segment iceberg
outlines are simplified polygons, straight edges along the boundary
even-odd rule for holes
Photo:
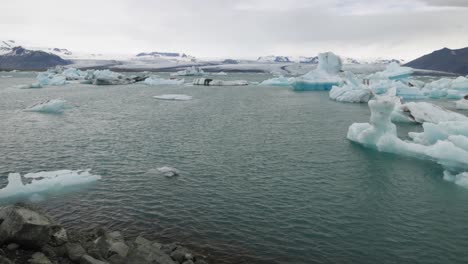
[[[361,85],[354,75],[354,74],[350,72],[345,72],[346,80],[344,85],[340,87],[341,86],[333,86],[329,93],[329,97],[334,100],[341,102],[358,103],[367,103],[373,95],[369,87],[364,85]]]
[[[49,86],[47,85],[54,86],[61,86],[66,84],[66,77],[60,74],[57,74],[49,72],[42,72],[37,75],[36,79],[39,85],[44,86]]]
[[[464,91],[468,93],[468,78],[461,76],[452,81],[451,85],[451,89]]]
[[[468,110],[468,96],[464,96],[466,97],[460,100],[455,102],[456,106],[457,109],[464,110]]]
[[[277,77],[269,79],[263,81],[258,85],[265,86],[290,86],[291,84],[294,80],[294,78],[287,78],[283,76],[278,76],[280,77]]]
[[[448,171],[444,171],[444,174],[443,179],[447,181],[452,182],[463,187],[468,188],[468,172],[465,172],[457,174],[453,174]]]
[[[24,111],[31,112],[36,112],[47,113],[58,114],[63,113],[63,111],[67,108],[66,105],[66,101],[61,99],[53,99],[51,100],[47,100],[36,104],[24,110]]]
[[[423,123],[427,122],[437,124],[446,121],[457,121],[468,122],[468,118],[464,115],[454,112],[433,104],[425,102],[410,102],[403,104],[399,104],[397,103],[393,114],[392,112],[392,121],[398,122],[403,115],[410,122]]]
[[[191,100],[192,98],[192,96],[181,94],[164,94],[166,95],[153,96],[153,98],[160,100],[177,101],[184,101]]]
[[[197,78],[193,80],[193,85],[215,86],[243,86],[248,85],[248,82],[244,80],[232,80],[234,81],[226,80],[220,80],[204,78]]]
[[[184,70],[175,72],[176,73],[172,73],[171,76],[201,76],[205,74],[205,73],[202,69],[198,67],[193,66]]]
[[[382,79],[399,80],[406,79],[410,77],[414,72],[413,68],[407,67],[403,67],[398,64],[399,63],[393,62],[388,65],[387,66],[385,70],[380,72],[375,73],[369,76],[369,79]]]
[[[468,122],[450,121],[437,124],[427,123],[423,124],[424,131],[420,133],[411,133],[409,134],[413,141],[404,141],[398,138],[396,126],[391,121],[391,114],[398,100],[395,97],[383,96],[369,101],[369,106],[371,110],[370,123],[354,123],[348,128],[347,138],[352,141],[363,145],[367,147],[375,148],[379,151],[432,160],[454,171],[465,171],[468,167]]]
[[[70,187],[80,185],[89,184],[101,179],[101,176],[91,174],[89,169],[85,170],[62,170],[45,172],[31,173],[25,174],[22,178],[19,173],[10,173],[8,176],[8,182],[7,186],[0,190],[0,199],[11,198],[16,198],[35,195],[47,192],[59,191],[63,191],[65,187]],[[23,183],[23,179],[28,183]]]
[[[143,81],[144,84],[152,86],[161,85],[180,85],[184,84],[185,79],[166,79],[160,78],[157,76],[150,76]]]
[[[292,85],[295,91],[305,91],[330,90],[334,86],[342,86],[342,79],[337,75],[341,72],[342,66],[342,61],[338,56],[331,52],[327,52],[319,54],[319,63],[317,69],[295,79]]]

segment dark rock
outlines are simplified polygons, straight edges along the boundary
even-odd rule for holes
[[[44,254],[40,252],[37,252],[33,254],[31,259],[27,260],[32,264],[52,264],[52,263]]]
[[[14,263],[5,257],[4,257],[0,255],[0,264],[14,264]]]
[[[51,241],[49,243],[54,246],[60,246],[68,242],[68,236],[66,231],[63,227],[59,226],[53,226],[52,229]]]
[[[126,259],[126,263],[152,264],[154,263],[161,264],[175,264],[175,263],[168,254],[167,254],[156,246],[156,247],[152,245],[155,244],[150,241],[145,239],[139,239],[137,238],[139,242],[135,241],[135,247],[131,249]]]
[[[80,264],[108,264],[108,262],[101,261],[94,258],[88,255],[84,255],[80,260]]]
[[[81,257],[87,254],[86,250],[78,243],[67,243],[66,245],[67,253],[68,257],[73,261],[79,261]]]
[[[167,254],[170,255],[172,252],[173,251],[177,248],[178,244],[176,243],[171,243],[169,244],[165,244],[161,246],[161,250]]]
[[[103,257],[108,258],[114,254],[118,254],[122,257],[126,257],[128,253],[129,249],[128,245],[125,244],[124,238],[120,232],[114,231],[106,234],[97,238],[95,242],[94,242],[96,247],[100,252]]]
[[[14,243],[12,243],[8,245],[7,248],[8,250],[13,251],[19,248],[19,245]]]
[[[194,263],[197,264],[208,264],[205,260],[201,258],[197,258]]]
[[[108,260],[109,263],[112,264],[126,264],[128,263],[125,258],[124,258],[117,254],[115,254],[111,256]]]
[[[177,246],[177,248],[171,252],[170,257],[171,255],[171,258],[180,263],[182,263],[187,260],[192,260],[193,258],[192,254],[190,252],[187,248],[181,246]]]
[[[0,217],[3,221],[0,226],[0,244],[9,241],[17,243],[21,246],[35,248],[40,248],[48,243],[59,228],[54,222],[45,215],[33,208],[19,204],[18,205],[10,206],[0,209]]]

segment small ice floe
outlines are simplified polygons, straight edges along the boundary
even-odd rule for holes
[[[167,177],[170,177],[179,176],[180,172],[175,168],[167,166],[165,166],[157,168],[157,171],[161,174]]]
[[[36,104],[24,110],[24,111],[29,112],[36,112],[47,113],[58,114],[63,113],[66,108],[67,108],[66,103],[66,101],[61,99],[53,99],[51,100],[47,100]]]
[[[143,81],[144,84],[152,86],[163,85],[183,85],[185,80],[183,79],[166,79],[160,78],[157,76],[151,76],[149,77]]]
[[[43,84],[42,86],[40,83],[35,83],[27,85],[22,85],[16,86],[20,89],[32,89],[43,88]]]
[[[153,98],[160,100],[177,101],[187,101],[192,99],[192,96],[181,94],[163,94],[165,95],[153,96]]]
[[[205,73],[202,69],[198,67],[193,66],[184,70],[176,72],[171,74],[171,76],[201,76],[205,74]]]
[[[213,73],[211,73],[211,75],[224,76],[228,75],[228,74],[222,71],[221,72]]]
[[[392,114],[392,121],[396,122],[425,123],[423,122],[435,123],[435,124],[446,121],[457,121],[468,122],[468,118],[464,115],[454,112],[433,104],[425,102],[407,102],[409,103],[402,104],[396,103],[395,108]]]
[[[467,95],[462,99],[460,100],[455,102],[456,106],[457,109],[464,110],[468,110],[468,95]]]
[[[205,78],[198,78],[193,80],[193,85],[215,86],[243,86],[248,85],[248,82],[244,80],[231,80],[233,81],[225,80],[220,80]]]
[[[43,199],[39,196],[44,193],[63,191],[68,187],[71,187],[79,185],[89,184],[101,179],[101,176],[91,174],[89,169],[85,170],[63,170],[43,172],[25,174],[23,177],[18,173],[10,173],[8,176],[8,182],[7,186],[0,190],[0,199],[12,198],[29,197],[32,201]]]
[[[280,76],[262,81],[259,85],[266,86],[290,86],[293,81],[294,83],[294,78],[287,78],[281,75]]]

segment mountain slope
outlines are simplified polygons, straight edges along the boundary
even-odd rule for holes
[[[455,50],[445,48],[435,51],[430,54],[425,55],[406,64],[405,66],[407,66],[419,69],[434,70],[439,71],[450,72],[464,75],[468,74],[468,48],[464,48]]]
[[[20,46],[17,47],[14,47],[8,52],[0,56],[0,69],[5,70],[17,69],[20,70],[26,70],[45,69],[59,65],[65,65],[70,63],[56,55],[41,51],[28,50]]]

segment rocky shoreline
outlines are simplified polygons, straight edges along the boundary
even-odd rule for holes
[[[16,204],[0,208],[0,264],[71,264],[75,263],[82,264],[207,264],[206,258],[190,251],[177,243],[163,244],[146,239],[140,236],[133,240],[127,240],[120,231],[110,231],[98,228],[90,232],[84,232],[68,231],[45,214],[39,209],[30,205],[22,204]]]

